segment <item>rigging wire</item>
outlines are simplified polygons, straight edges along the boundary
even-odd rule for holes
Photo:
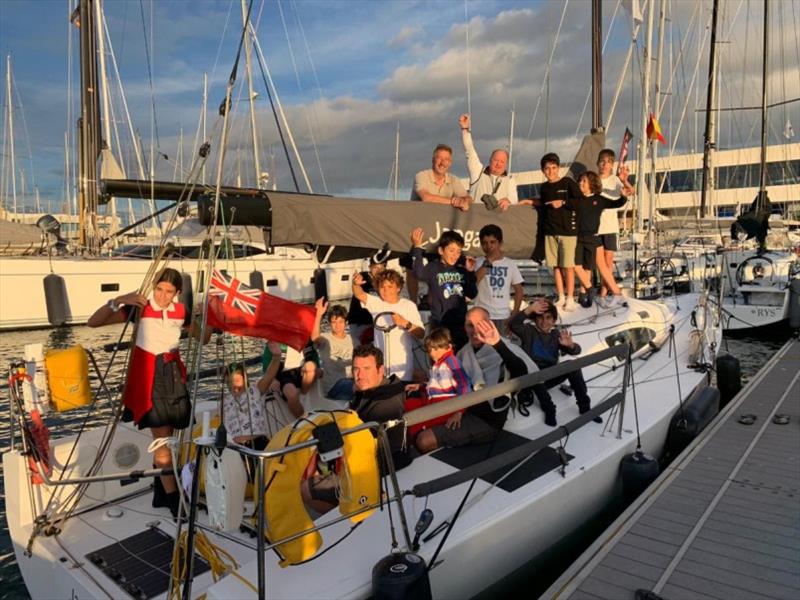
[[[260,43],[251,24],[249,28],[257,55],[262,74],[276,121],[276,127],[278,123],[278,118],[275,109],[275,104],[286,129],[286,133],[298,163],[298,166],[303,177],[309,193],[313,193],[313,189],[309,180],[290,128],[281,104],[268,67],[262,51]],[[300,192],[294,172],[289,160],[290,169],[295,183],[296,191]],[[284,149],[288,159],[288,149],[281,133],[281,140],[284,145]],[[270,90],[270,85],[272,85],[272,93]],[[273,91],[275,97],[273,102]]]
[[[298,89],[302,96],[304,92],[293,48],[282,6],[282,2],[279,0],[277,3],[290,56]],[[323,183],[323,187],[327,190],[317,145],[309,113],[309,108],[305,105],[303,110],[310,139],[318,167]],[[295,12],[296,19],[299,23],[299,15]]]
[[[565,0],[560,19],[546,65],[545,73],[531,120],[527,136],[527,139],[530,140],[544,91],[549,82],[552,63],[557,46],[560,34],[564,21],[568,5],[570,0]]]

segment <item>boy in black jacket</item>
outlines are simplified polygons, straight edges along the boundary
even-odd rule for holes
[[[577,200],[570,199],[565,204],[575,211],[578,231],[575,259],[576,263],[575,272],[582,288],[580,303],[587,308],[592,305],[594,290],[591,284],[591,276],[595,266],[599,270],[602,281],[613,295],[605,306],[611,308],[622,305],[624,300],[609,267],[601,255],[598,261],[598,254],[602,244],[600,238],[597,234],[603,210],[621,208],[627,202],[627,198],[610,199],[599,194],[602,190],[602,181],[596,173],[588,171],[578,177],[578,186],[584,198]]]
[[[457,232],[449,230],[442,233],[438,243],[439,260],[423,264],[423,243],[424,233],[422,228],[416,228],[411,232],[413,271],[417,279],[427,283],[429,290],[428,295],[431,313],[430,327],[445,327],[450,331],[455,351],[459,350],[467,341],[465,330],[465,320],[467,309],[467,298],[471,299],[476,297],[477,291],[476,277],[474,271],[475,260],[467,256],[465,267],[458,264],[464,244],[464,238]]]
[[[578,355],[582,348],[573,340],[569,331],[556,329],[555,324],[558,318],[557,307],[549,300],[540,297],[508,322],[512,332],[522,340],[522,347],[541,370],[557,365],[561,354]],[[565,375],[559,376],[533,387],[545,415],[545,423],[550,426],[556,426],[556,408],[547,390],[567,380],[574,391],[580,414],[590,411],[590,400],[586,383],[581,370],[577,370]],[[534,324],[524,322],[529,315],[534,315]],[[596,417],[594,422],[602,422],[602,418]]]

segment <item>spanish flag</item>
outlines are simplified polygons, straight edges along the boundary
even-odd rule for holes
[[[659,124],[653,113],[650,113],[648,122],[646,128],[646,132],[648,140],[657,140],[666,145],[666,141],[661,132],[661,129]]]

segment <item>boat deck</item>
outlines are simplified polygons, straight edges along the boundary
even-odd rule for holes
[[[653,592],[657,597],[640,592],[637,596],[646,599],[777,599],[800,597],[800,340],[789,341],[723,411],[714,423],[643,493],[581,557],[549,588],[542,598],[575,599],[635,599],[639,590]],[[742,424],[738,421],[745,413],[757,416],[753,425]],[[774,423],[775,415],[789,415],[789,424]]]

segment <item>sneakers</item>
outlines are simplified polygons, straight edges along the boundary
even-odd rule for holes
[[[562,295],[559,295],[555,304],[555,305],[560,308],[564,308],[563,307],[566,301],[566,296]]]
[[[577,308],[578,305],[572,297],[568,297],[564,303],[563,308],[563,310],[568,312],[573,311]]]
[[[545,411],[544,415],[545,415],[544,423],[552,428],[557,426],[556,414],[555,410],[551,411]]]
[[[627,305],[625,297],[621,295],[614,295],[612,296],[608,296],[605,305],[605,307],[610,309],[622,307]]]

